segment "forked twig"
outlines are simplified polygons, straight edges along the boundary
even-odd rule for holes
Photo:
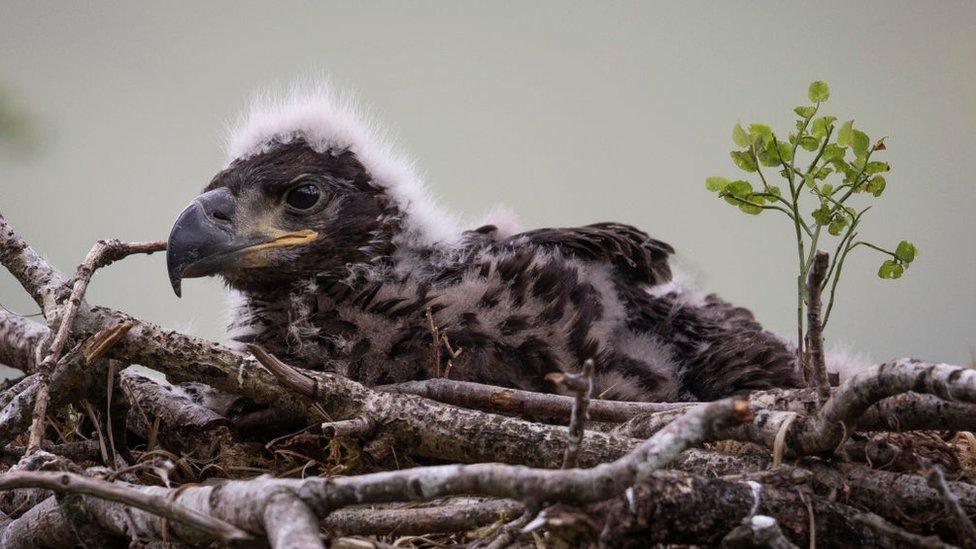
[[[95,271],[129,255],[141,253],[149,254],[166,249],[166,241],[126,243],[115,239],[98,241],[91,249],[82,263],[78,266],[72,286],[72,291],[59,316],[59,325],[46,356],[39,366],[40,380],[29,432],[28,451],[38,448],[43,437],[45,420],[50,399],[50,376],[55,364],[61,359],[89,283]]]

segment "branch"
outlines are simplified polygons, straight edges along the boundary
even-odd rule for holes
[[[492,415],[429,401],[410,395],[374,391],[343,377],[320,372],[300,371],[286,364],[254,345],[249,345],[250,349],[261,364],[279,380],[274,383],[275,390],[301,396],[303,405],[297,410],[309,415],[314,409],[313,403],[319,405],[330,417],[343,418],[367,416],[376,424],[376,436],[386,435],[394,437],[404,448],[417,455],[463,462],[499,461],[545,467],[559,467],[565,446],[565,428],[533,423],[515,418]],[[590,466],[619,457],[632,449],[637,441],[615,437],[599,432],[587,432],[581,442],[579,458],[582,465]],[[265,372],[262,368],[252,367],[251,371]]]
[[[73,493],[91,495],[106,500],[132,506],[165,518],[185,524],[225,543],[235,543],[254,539],[252,535],[232,525],[175,503],[168,498],[117,483],[111,483],[69,473],[15,471],[0,475],[0,490],[9,490],[21,488],[42,488],[61,493]]]
[[[270,497],[264,508],[263,517],[263,524],[272,548],[307,548],[312,549],[325,547],[319,535],[319,526],[317,517],[310,510],[293,492],[285,490],[277,493]]]
[[[165,249],[166,242],[136,243],[126,243],[116,240],[101,240],[94,245],[82,263],[78,266],[70,296],[60,315],[58,328],[51,343],[48,353],[38,368],[40,374],[39,383],[28,441],[28,451],[39,446],[44,436],[44,423],[50,398],[50,374],[55,365],[61,360],[66,344],[71,333],[91,277],[98,268],[109,265],[114,261],[135,253],[151,253]],[[52,321],[52,314],[45,313],[48,319]],[[0,224],[6,223],[0,216]],[[13,235],[12,229],[8,234]]]
[[[807,285],[808,293],[808,329],[807,336],[811,370],[811,377],[808,381],[816,389],[819,396],[821,405],[830,397],[830,386],[827,375],[824,351],[821,315],[821,297],[823,285],[829,263],[829,253],[822,251],[817,251],[809,273]]]
[[[930,469],[927,476],[928,485],[937,491],[941,497],[946,513],[950,515],[959,540],[961,540],[963,547],[970,548],[976,547],[976,528],[961,504],[959,498],[948,485],[942,471],[938,466],[934,465]]]
[[[22,237],[13,230],[2,215],[0,215],[0,264],[4,265],[14,276],[42,309],[46,318],[53,318],[59,304],[58,294],[65,284],[63,277],[42,257],[27,244]],[[66,297],[66,292],[61,292],[61,299]]]
[[[976,370],[941,364],[926,363],[910,359],[900,359],[868,369],[856,375],[836,390],[818,413],[810,416],[798,416],[796,412],[762,410],[756,411],[756,421],[729,430],[724,435],[730,439],[755,442],[772,449],[778,446],[776,442],[777,435],[784,436],[786,447],[792,455],[814,454],[834,451],[858,425],[858,419],[872,406],[883,399],[911,391],[935,395],[947,399],[976,403]]]
[[[440,402],[472,409],[527,416],[541,417],[569,421],[575,402],[574,397],[513,389],[476,383],[439,378],[377,386],[374,390],[393,393],[416,395]],[[591,399],[588,409],[589,418],[593,421],[604,422],[622,422],[641,414],[683,408],[696,403],[664,402],[637,402]]]
[[[0,310],[0,363],[20,370],[26,373],[30,373],[36,370],[37,363],[41,360],[39,356],[39,346],[50,334],[50,330],[43,325],[4,310]]]
[[[371,535],[395,535],[400,536],[458,532],[467,531],[497,522],[510,520],[523,513],[523,505],[510,500],[491,500],[472,504],[470,499],[463,499],[458,503],[447,503],[430,507],[410,508],[400,506],[395,508],[377,508],[372,506],[364,508],[347,508],[334,511],[325,517],[322,523],[324,528],[342,534]]]
[[[562,469],[575,468],[578,460],[579,449],[584,433],[590,399],[593,388],[594,360],[589,359],[584,362],[582,372],[578,374],[567,374],[563,373],[549,374],[547,378],[559,384],[564,385],[576,394],[567,434],[567,445],[563,456]]]

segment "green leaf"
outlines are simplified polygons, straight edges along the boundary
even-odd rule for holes
[[[756,172],[758,168],[754,158],[753,157],[751,152],[745,151],[732,151],[730,154],[733,161],[737,167],[747,172]]]
[[[778,157],[787,162],[793,159],[793,150],[791,146],[787,143],[777,141],[778,147]]]
[[[728,183],[724,189],[725,193],[739,197],[745,197],[753,193],[753,186],[747,181],[741,180],[737,180]]]
[[[918,251],[916,247],[911,242],[903,240],[898,245],[895,251],[895,256],[904,263],[911,263],[916,258]]]
[[[819,225],[825,225],[829,223],[831,217],[830,212],[826,205],[822,205],[821,207],[811,213],[813,218]]]
[[[865,172],[869,174],[875,174],[890,171],[890,166],[887,162],[879,161],[871,161],[866,164],[865,168]]]
[[[828,224],[828,233],[833,236],[837,236],[841,234],[846,226],[848,225],[848,219],[843,216],[837,216]]]
[[[708,191],[715,192],[721,192],[731,182],[726,178],[718,176],[714,176],[706,178],[706,187]]]
[[[812,136],[819,138],[826,136],[829,128],[836,118],[832,116],[822,116],[813,121],[810,132]]]
[[[799,106],[794,108],[794,112],[805,119],[812,117],[816,112],[816,108],[809,106]]]
[[[853,137],[853,119],[843,124],[837,134],[836,144],[842,147],[846,147],[851,145]]]
[[[850,182],[857,176],[859,172],[853,168],[850,164],[841,159],[834,159],[831,163],[839,172],[843,172],[845,175],[845,182]]]
[[[834,171],[830,167],[826,166],[822,166],[813,176],[816,180],[822,180],[829,176]]]
[[[868,148],[870,145],[870,140],[867,134],[859,130],[854,129],[851,143],[851,147],[857,158],[865,158],[867,153]]]
[[[768,185],[765,190],[766,193],[779,197],[782,196],[782,192],[779,186],[773,185]],[[769,201],[772,202],[772,200]]]
[[[829,97],[829,88],[826,82],[820,81],[819,80],[811,83],[808,89],[808,97],[811,102],[820,102],[827,101]]]
[[[800,140],[799,145],[804,149],[808,151],[813,151],[817,149],[820,145],[820,138],[811,135],[807,136],[803,136]]]
[[[896,279],[901,277],[904,271],[904,268],[901,264],[894,260],[889,259],[884,261],[878,271],[878,276],[883,279]]]
[[[781,163],[779,158],[775,151],[775,147],[771,144],[768,148],[761,149],[757,151],[757,157],[762,165],[768,167],[772,167],[779,166]]]
[[[773,135],[772,129],[766,124],[749,124],[749,134],[754,138],[758,137],[762,140],[763,144],[768,144],[772,141]]]
[[[829,196],[832,196],[833,192],[833,185],[827,183],[823,185],[822,184],[821,190],[822,194]]]
[[[732,136],[733,141],[737,146],[742,147],[748,147],[752,144],[752,140],[750,138],[747,132],[742,128],[741,124],[736,124],[733,129]]]
[[[759,215],[763,210],[761,207],[750,204],[740,202],[738,206],[741,211],[748,214],[753,215]]]
[[[820,160],[825,163],[831,162],[831,161],[843,158],[846,152],[844,148],[833,143],[831,143],[824,148],[824,152]]]
[[[882,194],[885,188],[886,184],[885,178],[879,175],[869,180],[864,186],[864,190],[872,194],[873,196],[878,197]]]

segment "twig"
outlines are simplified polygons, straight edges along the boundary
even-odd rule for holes
[[[254,539],[251,534],[228,523],[206,515],[172,502],[168,498],[134,489],[115,483],[111,483],[70,473],[15,471],[0,475],[0,491],[24,488],[42,488],[63,493],[74,493],[90,495],[103,499],[132,506],[165,518],[187,524],[214,538],[227,543],[234,543]]]
[[[397,441],[417,455],[464,462],[497,461],[547,467],[559,466],[565,447],[565,432],[563,427],[533,423],[509,417],[495,416],[424,400],[411,395],[376,392],[346,378],[321,372],[300,371],[286,364],[254,345],[248,346],[261,364],[277,378],[276,389],[300,394],[304,400],[300,409],[307,414],[312,403],[319,403],[332,417],[352,417],[367,414],[376,422],[379,437],[385,433],[395,437]],[[638,442],[598,432],[587,432],[580,444],[580,464],[590,466],[619,457],[632,449]]]
[[[471,504],[471,499],[464,499],[457,503],[445,502],[432,507],[409,508],[400,507],[392,508],[347,508],[334,511],[323,519],[322,524],[326,529],[344,534],[369,535],[418,535],[434,533],[446,533],[467,531],[503,520],[509,520],[524,511],[522,504],[509,500],[493,500]]]
[[[575,403],[574,397],[506,388],[470,382],[449,380],[441,378],[378,386],[374,390],[393,393],[416,395],[448,404],[479,410],[535,416],[566,420],[570,419]],[[590,420],[605,422],[623,422],[641,414],[685,408],[696,403],[667,402],[634,402],[591,399],[588,411]]]
[[[821,296],[824,282],[829,264],[829,253],[818,250],[811,266],[807,282],[808,294],[808,303],[807,307],[808,319],[807,341],[808,345],[809,360],[812,370],[811,383],[817,390],[821,405],[827,401],[831,394],[826,368],[821,317]]]
[[[512,545],[521,533],[522,528],[537,516],[538,511],[534,508],[530,507],[525,509],[522,515],[509,523],[503,525],[493,540],[485,546],[488,549],[503,549]]]
[[[106,377],[106,406],[105,410],[106,418],[106,432],[108,437],[109,449],[111,456],[111,468],[116,469],[117,454],[114,440],[114,436],[112,422],[112,396],[114,389],[115,378],[118,368],[117,362],[113,360],[108,360],[108,369]]]
[[[103,462],[106,466],[115,468],[113,458],[110,458],[106,444],[105,436],[101,426],[101,424],[92,405],[87,399],[83,399],[81,403],[92,424],[94,427],[97,435],[100,452]]]
[[[976,547],[976,527],[960,504],[959,499],[948,485],[940,467],[936,465],[932,465],[929,470],[927,476],[928,485],[940,494],[945,510],[951,517],[960,542],[963,547],[970,548]]]
[[[352,436],[359,437],[365,437],[371,434],[375,427],[375,423],[369,416],[359,416],[351,419],[322,423],[320,427],[323,435],[330,437]]]
[[[148,254],[166,249],[165,241],[127,243],[116,240],[101,240],[94,245],[82,263],[78,266],[70,295],[59,318],[59,324],[47,355],[38,367],[41,376],[29,433],[28,451],[39,446],[44,434],[44,423],[50,398],[50,373],[56,363],[61,359],[66,344],[70,336],[87,288],[92,276],[97,269],[108,265],[131,254],[142,253]],[[1,217],[0,223],[5,223]]]
[[[583,438],[587,416],[587,412],[593,387],[594,360],[588,359],[584,362],[581,374],[564,373],[550,374],[545,377],[558,384],[563,384],[576,394],[567,434],[567,445],[563,456],[562,469],[568,469],[576,467],[580,444]]]
[[[867,526],[884,536],[894,540],[906,547],[910,547],[922,549],[950,549],[951,547],[936,536],[922,536],[911,533],[890,523],[880,516],[873,513],[863,513],[855,516],[854,520]]]
[[[726,549],[743,548],[753,548],[760,547],[770,549],[794,549],[798,547],[785,537],[776,520],[770,516],[762,515],[756,515],[743,519],[743,524],[734,529],[722,539],[721,547]]]

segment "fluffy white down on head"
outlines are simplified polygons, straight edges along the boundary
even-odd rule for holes
[[[411,236],[425,243],[454,241],[458,233],[456,219],[439,209],[415,170],[412,161],[399,151],[389,133],[383,131],[357,103],[351,94],[339,92],[327,84],[292,85],[285,93],[268,92],[255,95],[243,115],[231,129],[226,142],[227,164],[265,152],[273,145],[303,139],[318,152],[350,150],[369,173],[375,185],[385,189],[406,217],[405,226]]]

